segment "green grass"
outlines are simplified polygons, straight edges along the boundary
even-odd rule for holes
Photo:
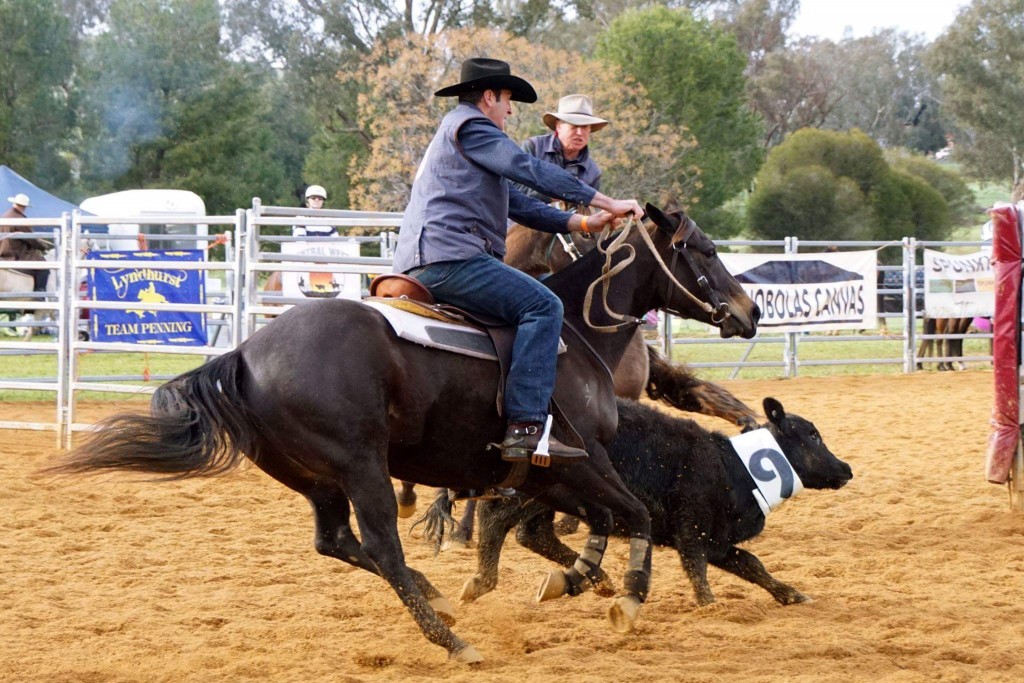
[[[903,342],[899,338],[871,341],[861,339],[842,341],[821,332],[798,337],[798,376],[818,376],[896,374],[903,372]],[[778,335],[765,333],[765,338],[724,344],[709,343],[719,336],[708,327],[692,321],[673,320],[676,334],[696,343],[674,344],[671,358],[676,362],[697,363],[738,362],[749,352],[746,361],[773,363],[773,367],[743,367],[735,376],[741,379],[779,378],[784,376],[782,342],[769,340]],[[92,352],[79,355],[78,377],[129,376],[141,377],[147,369],[151,380],[148,386],[157,386],[167,377],[175,376],[201,364],[202,357],[152,353],[108,353]],[[0,355],[0,379],[51,378],[57,376],[56,354],[36,355]],[[55,397],[52,392],[4,390],[0,392],[0,402],[52,401]],[[985,356],[990,352],[987,339],[967,339],[964,346],[965,356]],[[696,368],[698,376],[711,381],[733,377],[735,368]],[[129,395],[106,392],[78,392],[76,398],[90,400],[126,400]],[[810,366],[801,364],[812,361],[841,361],[888,359],[894,362]],[[894,334],[902,332],[902,319],[892,318],[887,321]],[[142,385],[141,379],[122,382],[129,385]],[[877,330],[866,330],[866,335],[879,335]],[[843,331],[844,336],[854,336],[854,331]],[[45,341],[47,337],[37,337],[36,341]]]
[[[164,380],[158,378],[175,376],[195,367],[202,363],[203,357],[154,353],[118,353],[90,352],[79,354],[77,363],[78,377],[133,376],[141,379],[116,382],[130,385],[143,384],[141,377],[147,373],[152,378],[151,385],[156,386]],[[57,360],[56,353],[0,356],[0,378],[7,380],[31,378],[54,378],[57,374]],[[0,390],[0,402],[51,401],[55,393],[17,390]],[[92,399],[124,399],[127,395],[108,392],[79,392],[77,397]],[[51,337],[37,336],[33,341],[42,342],[51,341]],[[0,341],[0,350],[3,350],[4,341]]]
[[[819,332],[799,336],[797,344],[797,376],[818,376],[898,374],[903,372],[903,340],[896,338],[873,341],[859,339],[846,341]],[[746,362],[771,362],[773,367],[743,367],[734,376],[743,379],[779,378],[784,376],[783,358],[784,344],[780,341],[769,341],[782,335],[765,333],[765,339],[744,340],[727,344],[701,343],[673,344],[672,361],[690,363],[740,362],[747,353]],[[676,334],[691,340],[714,340],[718,333],[686,320],[675,326]],[[966,339],[964,345],[964,356],[985,356],[989,354],[988,339]],[[735,368],[696,368],[697,375],[704,379],[719,380],[733,377]],[[802,365],[814,361],[843,361],[847,360],[871,361],[884,360],[888,362],[828,365]],[[893,333],[902,333],[902,319],[890,318],[887,323]],[[879,330],[865,330],[865,336],[880,336]],[[842,336],[856,336],[856,331],[843,331]],[[927,364],[925,369],[934,369],[934,364]]]

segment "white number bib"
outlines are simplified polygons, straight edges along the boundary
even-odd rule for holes
[[[762,428],[731,437],[732,446],[757,486],[752,492],[765,517],[771,511],[779,508],[784,501],[803,490],[803,484],[769,430]]]

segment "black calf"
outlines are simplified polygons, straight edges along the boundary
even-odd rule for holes
[[[708,562],[764,588],[780,603],[789,604],[808,600],[798,590],[774,579],[754,555],[735,546],[760,534],[766,520],[752,492],[754,482],[725,435],[705,430],[692,420],[675,418],[637,403],[619,399],[619,430],[608,448],[612,463],[629,489],[647,506],[651,517],[652,540],[656,544],[676,548],[695,591],[698,604],[705,605],[715,600],[706,578]],[[517,538],[522,545],[563,566],[571,566],[577,556],[554,535],[552,510],[535,502],[522,504],[512,500],[488,500],[480,505],[480,530],[477,574],[464,585],[462,600],[472,601],[496,587],[500,549],[509,530],[518,524]],[[780,402],[768,397],[763,404],[769,422],[764,426],[771,432],[806,488],[839,489],[852,478],[851,468],[828,450],[813,424],[797,415],[786,414]],[[606,581],[597,589],[612,590]],[[626,533],[616,522],[616,533]]]

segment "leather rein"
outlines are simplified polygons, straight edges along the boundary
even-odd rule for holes
[[[643,323],[642,319],[613,312],[606,299],[612,278],[631,264],[636,256],[636,249],[625,241],[634,225],[657,262],[668,277],[665,300],[669,300],[673,286],[711,317],[712,323],[720,324],[732,315],[727,304],[710,282],[689,251],[688,244],[697,229],[696,222],[685,216],[686,225],[682,238],[672,244],[673,254],[671,270],[664,262],[643,225],[631,218],[625,227],[606,249],[602,249],[600,238],[597,243],[597,249],[606,255],[606,261],[601,274],[587,289],[584,305],[584,320],[590,328],[603,333],[612,333],[628,327],[636,327]],[[681,255],[694,275],[701,290],[710,303],[696,296],[677,280],[673,273],[677,259]],[[602,301],[607,316],[623,322],[611,325],[597,325],[590,320],[590,312],[595,288],[603,282]],[[612,264],[614,254],[623,249],[629,250],[628,255],[616,265]],[[677,310],[664,307],[666,311],[684,317]]]

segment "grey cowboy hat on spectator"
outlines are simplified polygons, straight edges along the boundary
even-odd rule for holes
[[[30,206],[30,198],[26,194],[22,193],[18,193],[12,197],[8,197],[7,201],[13,204],[28,207]]]
[[[433,94],[438,97],[457,96],[471,90],[489,89],[496,90],[506,89],[512,91],[511,100],[527,103],[537,102],[537,95],[533,87],[523,79],[512,75],[509,64],[501,60],[477,57],[465,60],[461,66],[460,82],[437,91]]]
[[[554,130],[559,120],[578,126],[590,125],[592,133],[608,125],[609,121],[594,116],[592,101],[588,96],[581,94],[571,94],[561,98],[556,112],[544,113],[543,120],[548,129]]]

